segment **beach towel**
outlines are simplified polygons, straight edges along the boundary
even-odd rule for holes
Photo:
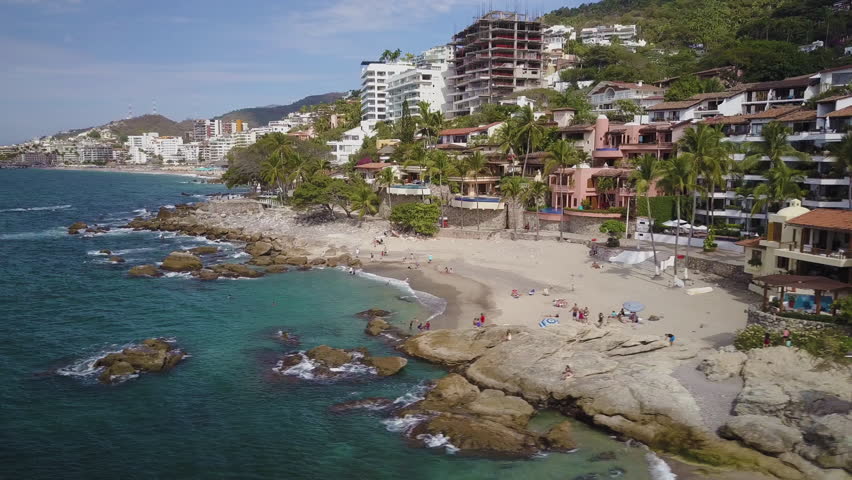
[[[551,325],[558,325],[559,323],[559,319],[551,317],[549,317],[542,319],[539,323],[540,327],[544,328]]]

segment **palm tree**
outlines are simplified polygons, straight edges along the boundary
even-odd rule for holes
[[[351,207],[353,210],[358,212],[359,226],[363,224],[364,215],[374,215],[378,212],[380,199],[378,195],[373,191],[372,187],[364,182],[360,182],[353,186],[353,190],[350,197]]]
[[[612,177],[598,177],[595,186],[595,190],[600,193],[600,192],[604,192],[605,201],[607,205],[611,205],[610,200],[610,196],[608,192],[614,190],[616,187],[616,180]]]
[[[487,170],[487,160],[481,151],[476,151],[464,160],[465,165],[464,176],[473,176],[475,188],[477,189],[475,200],[477,210],[479,210],[479,204],[478,200],[479,196],[478,189],[478,178],[479,174]],[[479,230],[481,222],[477,222],[477,230]]]
[[[549,189],[546,183],[538,181],[532,181],[524,184],[524,187],[522,197],[525,203],[534,207],[536,212],[536,241],[539,238],[540,226],[538,219],[537,213],[544,204],[545,199]]]
[[[544,176],[547,177],[556,170],[560,188],[562,185],[563,174],[559,170],[576,165],[577,161],[576,149],[567,140],[558,140],[551,145],[549,149],[550,156],[544,166]],[[564,222],[564,210],[560,215],[560,240],[563,240]],[[561,191],[557,196],[557,204],[553,206],[559,208],[559,201],[562,197]],[[562,205],[563,210],[566,205]]]
[[[448,200],[444,198],[445,190],[443,187],[448,176],[456,172],[454,164],[444,152],[437,150],[432,150],[427,155],[427,165],[430,181],[437,177],[439,186],[441,193],[441,210],[442,218],[444,213],[443,209],[444,205]]]
[[[654,155],[645,154],[634,160],[637,169],[633,172],[632,177],[635,182],[637,193],[645,195],[647,212],[649,217],[651,239],[655,268],[659,265],[657,259],[656,249],[653,231],[654,221],[650,204],[649,195],[651,187],[661,175],[660,160]]]
[[[528,156],[541,140],[544,132],[544,127],[536,120],[534,110],[530,104],[518,111],[517,116],[512,118],[517,122],[517,130],[516,135],[523,140],[526,146],[526,153],[522,170],[522,175],[526,174],[526,168]]]
[[[753,192],[755,198],[752,210],[752,215],[762,209],[767,213],[770,205],[781,206],[788,200],[802,197],[803,191],[799,185],[805,178],[801,172],[790,167],[783,162],[780,158],[763,174],[767,181],[756,186]]]
[[[426,169],[425,165],[427,161],[427,151],[423,144],[418,142],[411,147],[407,153],[407,158],[403,165],[404,169],[416,165],[419,169],[419,176],[421,177],[421,181],[425,183],[425,173]],[[421,193],[422,200],[425,200],[425,193]]]
[[[830,151],[836,158],[837,162],[835,168],[842,169],[847,178],[852,177],[852,132],[846,134],[841,142],[832,145]],[[850,181],[848,189],[848,199],[847,209],[852,209],[852,181]]]
[[[389,190],[390,186],[394,184],[397,178],[394,171],[391,167],[387,167],[380,171],[376,174],[375,181],[380,188],[385,186],[389,210],[393,211],[392,210],[392,205],[391,198]]]
[[[506,176],[501,179],[500,187],[501,197],[505,200],[509,200],[509,209],[510,211],[517,208],[517,203],[522,197],[524,192],[526,180],[522,177],[510,176]],[[513,225],[513,230],[517,233],[517,218]]]
[[[261,178],[268,184],[277,186],[280,191],[279,196],[280,201],[284,201],[286,194],[286,189],[288,173],[288,166],[283,156],[278,155],[268,157],[261,165]]]
[[[694,182],[693,164],[690,156],[677,156],[664,161],[660,165],[661,175],[659,184],[666,193],[670,195],[674,195],[676,200],[676,213],[677,221],[675,251],[674,276],[677,277],[678,256],[681,216],[681,196],[689,192],[689,188]]]
[[[699,124],[686,130],[678,145],[680,151],[679,155],[684,157],[693,164],[693,171],[695,178],[693,183],[692,208],[690,227],[686,249],[686,262],[688,266],[691,241],[693,237],[698,197],[696,193],[701,192],[708,203],[708,210],[712,212],[709,202],[710,193],[712,190],[697,185],[697,178],[700,174],[706,179],[711,176],[713,180],[719,180],[720,176],[715,174],[721,169],[715,167],[729,158],[728,154],[731,150],[730,142],[723,142],[724,135],[721,128],[703,124]],[[714,183],[711,189],[715,189]]]

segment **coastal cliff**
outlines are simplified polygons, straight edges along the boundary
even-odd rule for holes
[[[422,333],[407,340],[401,348],[409,355],[450,367],[478,386],[516,395],[539,407],[555,408],[644,443],[655,449],[671,453],[687,460],[709,465],[768,473],[782,479],[847,479],[849,468],[848,444],[845,448],[843,436],[828,432],[818,438],[811,434],[778,449],[756,448],[763,440],[748,441],[735,433],[727,436],[743,441],[724,440],[706,426],[696,399],[674,375],[675,369],[700,355],[696,349],[687,345],[670,345],[658,337],[631,334],[619,328],[601,328],[570,324],[545,329],[499,326],[484,329],[442,330]],[[787,397],[791,402],[818,389],[822,399],[834,399],[841,404],[848,399],[849,369],[844,366],[822,366],[820,370],[807,368],[817,362],[810,362],[783,383]],[[748,366],[742,370],[747,385],[736,401],[735,412],[751,404],[749,412],[766,412],[752,403],[761,403],[762,382],[767,382],[766,375],[778,377],[771,367],[773,358],[784,359],[790,355],[807,356],[804,352],[778,347],[774,355],[767,352],[748,356]],[[816,411],[802,424],[827,426]],[[847,404],[845,413],[831,413],[847,420],[849,413]],[[772,436],[780,430],[764,429],[765,435]],[[788,421],[784,428],[795,431],[796,425]],[[834,378],[835,382],[826,382],[824,378]],[[572,374],[564,375],[567,366]]]

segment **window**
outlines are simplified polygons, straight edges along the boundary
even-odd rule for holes
[[[780,269],[787,270],[789,267],[789,259],[785,257],[776,257],[776,267]]]

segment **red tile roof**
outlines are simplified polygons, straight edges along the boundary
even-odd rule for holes
[[[369,162],[371,163],[366,163],[359,165],[355,167],[356,169],[379,170],[393,165],[390,163],[383,163]]]
[[[838,95],[827,97],[817,101],[817,103],[824,103],[835,102],[835,101],[847,98],[852,97],[852,94],[846,94],[844,95]]]
[[[817,80],[811,80],[812,73],[807,75],[804,75],[795,77],[791,77],[781,80],[756,83],[749,86],[745,91],[756,91],[780,88],[803,87],[807,86],[816,81]]]
[[[831,118],[842,117],[852,117],[852,106],[849,106],[842,109],[827,114],[827,117],[833,117]]]
[[[703,120],[703,123],[710,125],[738,125],[747,124],[748,120],[745,115],[739,114],[738,115],[726,116],[719,116],[707,118]]]
[[[665,102],[659,103],[647,108],[648,111],[669,110],[676,110],[685,109],[693,106],[701,102],[701,99],[689,99],[691,100],[679,101]]]
[[[760,112],[744,115],[748,119],[774,119],[791,112],[800,108],[799,106],[782,106],[773,108]]]
[[[832,209],[815,209],[811,211],[787,221],[788,224],[832,230],[848,231],[852,233],[852,211],[848,210]]]
[[[852,65],[844,65],[846,66],[841,66],[828,69],[820,71],[819,73],[826,73],[835,71],[848,69],[852,69]]]
[[[501,123],[502,122],[495,122],[490,124],[481,126],[465,128],[448,129],[440,131],[439,135],[443,136],[458,135],[466,135],[478,132],[487,131],[488,129]]]
[[[759,243],[761,239],[759,238],[752,238],[750,239],[746,239],[735,242],[735,244],[740,246],[747,247],[755,248],[760,247]]]
[[[780,122],[786,122],[801,121],[816,120],[816,110],[798,110],[782,115],[776,119]]]

